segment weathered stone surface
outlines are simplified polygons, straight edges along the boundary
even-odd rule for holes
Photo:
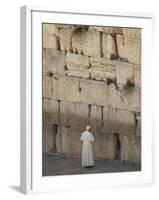
[[[126,59],[129,60],[127,61],[131,63],[140,64],[141,62],[141,40],[139,39],[127,37],[121,35],[117,35],[117,40],[118,54],[120,58]]]
[[[120,150],[120,159],[124,161],[128,161],[129,159],[129,155],[130,149],[128,136],[120,135],[120,145],[121,143]]]
[[[88,69],[83,69],[79,68],[81,69],[76,68],[74,69],[68,69],[66,73],[68,76],[77,77],[82,78],[86,78],[87,79],[91,77],[90,72],[90,70]]]
[[[118,56],[117,48],[116,43],[116,38],[115,40],[116,35],[114,34],[103,34],[103,41],[102,45],[103,51],[103,57],[107,58],[108,59],[116,59]]]
[[[55,100],[49,99],[43,99],[43,110],[45,118],[46,121],[47,119],[47,123],[50,124],[58,124],[59,122],[59,102]]]
[[[123,35],[126,37],[133,38],[141,40],[141,29],[139,28],[123,28]]]
[[[110,84],[110,86],[108,88],[108,97],[109,97],[108,101],[108,105],[114,108],[122,109],[126,109],[132,111],[140,112],[141,94],[141,92],[139,88],[134,87],[130,86],[126,86],[121,89],[117,89],[114,84]]]
[[[77,54],[67,53],[66,58],[67,74],[68,76],[72,76],[85,78],[89,78],[90,77],[89,68],[88,70],[89,66],[89,60],[88,56]]]
[[[141,113],[137,113],[139,114],[136,114],[136,122],[137,124],[136,129],[136,136],[141,136]]]
[[[135,133],[135,117],[133,113],[129,111],[116,109],[112,108],[110,108],[104,107],[103,112],[103,120],[105,131],[109,133],[109,131],[113,133],[117,133],[121,135],[131,135]]]
[[[136,137],[136,141],[134,150],[135,154],[135,157],[134,162],[138,164],[141,164],[141,137]]]
[[[91,78],[97,80],[102,80],[106,81],[107,79],[108,78],[115,79],[115,73],[116,69],[115,64],[111,61],[107,59],[103,58],[95,57],[91,57],[90,59],[91,69],[90,67]]]
[[[91,129],[95,136],[100,132],[101,132],[102,127],[103,123],[102,125],[103,120],[102,122],[103,108],[100,106],[96,106],[90,105],[89,108],[90,106],[90,111],[89,116],[90,114],[89,118],[90,116],[90,123]]]
[[[60,49],[63,51],[70,51],[71,48],[72,50],[71,36],[72,38],[72,29],[66,26],[64,27],[63,27],[59,29],[59,33],[58,36],[59,34]]]
[[[70,143],[71,136],[69,130],[68,132],[68,128],[61,126],[57,135],[57,144],[56,142],[58,152],[60,153],[71,154]]]
[[[57,144],[57,148],[59,153],[63,153],[71,155],[80,156],[81,154],[81,141],[80,143],[81,132],[78,131],[71,128],[69,128],[61,126],[61,128],[57,136],[58,137]]]
[[[52,152],[54,153],[57,152],[57,144],[56,146],[57,138],[58,128],[60,128],[56,125],[52,124],[47,124],[46,127],[45,125],[43,130],[44,130],[43,136],[45,139],[45,145],[44,147],[45,151],[44,151],[45,153]]]
[[[75,124],[75,127],[73,127],[79,130],[84,131],[86,126],[88,125],[89,121],[89,106],[87,104],[77,103],[75,105],[76,112],[75,110],[75,116],[73,124]]]
[[[74,121],[76,113],[74,112],[76,111],[75,108],[75,103],[65,102],[67,101],[61,101],[60,104],[60,123],[61,125],[66,127],[70,127],[74,126]]]
[[[52,78],[51,78],[45,73],[43,73],[43,92],[42,90],[43,97],[50,98],[52,98]]]
[[[107,105],[108,95],[108,87],[106,83],[105,82],[90,80],[81,79],[80,82],[80,89],[81,87],[80,96],[80,102],[88,104],[99,105]]]
[[[57,33],[57,30],[56,25],[52,24],[43,24],[43,48],[45,48],[58,49]]]
[[[126,85],[127,83],[127,81],[129,81],[133,83],[134,81],[134,69],[133,64],[128,63],[124,62],[117,61],[116,64],[116,74],[117,84],[122,84]]]
[[[54,78],[53,76],[53,99],[58,100],[63,100],[71,102],[78,102],[95,105],[104,106],[109,106],[120,109],[127,109],[127,110],[140,112],[140,89],[135,87],[126,86],[119,90],[114,84],[107,85],[107,83],[100,81],[81,79],[70,77],[55,76]]]
[[[96,158],[101,158],[105,159],[112,160],[114,159],[115,149],[114,142],[114,138],[113,134],[109,134],[109,135],[101,133],[97,133],[99,134],[95,136],[95,141],[94,139],[93,146],[94,154]]]
[[[58,100],[60,100],[72,102],[79,102],[80,98],[79,85],[79,79],[71,77],[61,76],[54,76],[53,79],[53,99]]]
[[[141,87],[141,66],[139,65],[134,65],[134,82],[136,87]]]
[[[88,106],[87,104],[75,103],[71,103],[63,101],[61,101],[60,104],[60,121],[61,125],[70,128],[74,128],[72,129],[81,131],[85,130],[86,124],[87,126],[89,121],[88,116]]]
[[[100,56],[100,39],[99,34],[98,32],[88,31],[81,31],[83,32],[78,32],[73,34],[72,37],[72,44],[73,50],[74,52],[81,53],[81,51],[84,55],[95,56]]]
[[[94,26],[89,26],[89,30],[97,31],[109,34],[114,34],[112,33],[119,34],[123,34],[123,28],[113,27],[108,27]]]
[[[134,163],[140,164],[141,162],[141,139],[140,137],[136,137],[136,138],[133,136],[132,135],[128,137],[126,136],[121,136],[120,134],[120,141],[121,145],[120,152],[120,159],[126,161],[128,161]]]
[[[104,134],[112,134],[112,130],[110,124],[111,116],[110,118],[112,109],[109,107],[103,107],[103,114],[102,112],[103,118],[102,116],[103,120],[103,124],[102,131]]]
[[[71,133],[71,140],[70,145],[71,151],[71,155],[80,156],[81,156],[82,148],[80,139],[81,135],[81,131],[78,131],[73,129],[68,131],[72,132]]]
[[[50,49],[46,49],[44,50],[43,51],[43,72],[50,72],[59,74],[63,74],[64,76],[65,72],[65,53],[60,51]]]
[[[53,139],[52,130],[52,126],[51,125],[47,125],[45,129],[46,133],[45,131],[46,139],[46,146],[47,144],[46,148],[46,152],[50,152],[53,146]]]
[[[66,56],[66,60],[67,68],[70,69],[74,68],[78,69],[80,68],[85,69],[89,68],[89,60],[88,56],[77,54],[67,53]]]

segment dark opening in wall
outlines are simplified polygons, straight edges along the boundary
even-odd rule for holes
[[[51,149],[51,152],[56,153],[57,152],[56,145],[56,136],[58,132],[58,125],[54,124],[52,126],[52,138],[53,142],[52,143],[53,145]]]
[[[114,140],[115,148],[115,152],[114,159],[116,160],[120,160],[120,156],[121,146],[119,135],[120,134],[114,133]]]

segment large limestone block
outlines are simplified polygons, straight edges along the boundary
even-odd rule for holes
[[[75,107],[75,103],[65,102],[67,101],[60,101],[60,123],[61,125],[66,127],[70,127],[74,126],[74,121],[76,113],[75,114],[76,110]]]
[[[81,135],[81,132],[73,129],[74,128],[69,128],[61,126],[60,129],[60,130],[57,136],[58,138],[57,142],[57,146],[58,152],[70,155],[74,155],[79,157],[81,154],[81,143],[80,139]]]
[[[136,87],[141,87],[141,66],[139,65],[134,65],[134,82]]]
[[[80,96],[80,101],[83,103],[89,104],[98,105],[104,106],[107,105],[108,97],[108,87],[106,83],[104,82],[91,80],[81,79],[80,82],[80,89],[81,87]]]
[[[80,138],[82,133],[80,133],[82,132],[75,129],[73,129],[68,131],[72,132],[71,133],[71,139],[70,143],[71,155],[72,155],[76,156],[81,157],[82,148],[80,147],[82,147],[81,144]]]
[[[76,77],[82,78],[86,78],[86,79],[90,78],[91,74],[90,76],[90,70],[88,69],[74,68],[75,69],[69,68],[66,73],[67,73],[67,76]]]
[[[57,144],[56,142],[57,148],[59,153],[71,154],[70,143],[71,135],[69,131],[68,132],[68,128],[61,126],[58,133],[57,138],[58,138],[57,140]]]
[[[58,27],[59,33],[58,33],[60,45],[60,49],[63,51],[67,52],[71,50],[72,48],[72,44],[71,40],[72,36],[72,31],[71,27],[65,25],[65,27]]]
[[[103,125],[102,122],[103,122],[102,119],[103,112],[103,108],[102,106],[90,105],[90,123],[91,129],[95,136],[100,132],[101,132],[102,126]]]
[[[62,101],[60,103],[60,121],[61,125],[70,128],[70,127],[74,129],[74,130],[78,130],[82,131],[86,129],[85,128],[88,124],[89,121],[88,116],[88,105],[86,104],[77,103],[73,103]]]
[[[43,51],[43,72],[50,72],[59,74],[63,74],[64,76],[65,72],[65,53],[60,51],[50,49],[46,49],[44,50]]]
[[[129,137],[120,135],[119,138],[120,136],[120,159],[124,161],[128,161],[132,163],[141,164],[141,137],[136,137],[136,138],[133,136]]]
[[[126,110],[121,110],[113,108],[104,108],[103,111],[104,127],[106,128],[105,130],[109,132],[110,129],[112,133],[117,133],[121,135],[127,135],[127,136],[135,133],[135,118],[134,113]]]
[[[103,34],[102,46],[103,50],[103,57],[104,57],[108,59],[117,59],[118,57],[117,47],[116,42],[116,35],[114,34]]]
[[[79,53],[81,53],[85,55],[92,56],[100,56],[100,39],[99,32],[87,31],[80,31],[82,32],[77,32],[72,35],[72,43],[73,51]]]
[[[89,60],[88,56],[78,54],[68,53],[66,55],[66,60],[67,68],[70,69],[75,68],[79,69],[80,68],[85,69],[89,68]]]
[[[79,82],[79,80],[78,78],[59,76],[54,76],[53,79],[53,99],[58,100],[60,100],[72,102],[79,102],[80,100]]]
[[[104,134],[108,134],[112,133],[112,130],[110,125],[111,121],[110,123],[111,119],[111,113],[112,109],[109,107],[103,107],[103,114],[102,112],[103,118],[102,116],[103,120],[103,124],[102,131]]]
[[[99,134],[96,136],[95,135],[95,139],[93,143],[93,149],[95,157],[96,158],[100,158],[104,159],[113,160],[114,158],[115,153],[114,138],[113,134],[109,134],[109,135],[101,133],[97,133]]]
[[[43,88],[43,92],[42,90],[43,97],[50,98],[52,98],[52,78],[50,77],[45,73],[43,73],[43,84],[42,82]]]
[[[89,121],[89,106],[87,104],[77,103],[75,105],[76,112],[75,110],[75,114],[74,123],[73,121],[71,122],[75,125],[74,128],[80,130],[80,131],[84,131],[86,126],[88,125]]]
[[[56,125],[52,124],[48,124],[45,126],[44,127],[43,131],[43,135],[45,139],[45,144],[44,149],[45,147],[45,153],[51,152],[55,152],[53,153],[57,152],[57,144],[56,146],[57,140],[57,136],[59,127]]]
[[[136,140],[135,145],[134,151],[135,149],[135,155],[134,160],[136,164],[141,164],[141,150],[142,152],[141,145],[141,137],[136,137],[136,138],[135,142]]]
[[[123,35],[126,37],[133,38],[141,40],[141,29],[139,28],[123,28]]]
[[[46,147],[45,145],[46,151],[47,153],[51,151],[53,146],[53,139],[52,130],[52,126],[51,125],[47,125],[45,129],[46,141],[46,145],[45,143]]]
[[[116,74],[117,84],[121,85],[120,84],[126,85],[128,81],[132,82],[133,84],[134,80],[134,69],[133,64],[129,64],[131,63],[117,61],[116,64]]]
[[[134,38],[128,37],[120,35],[117,35],[117,41],[118,53],[119,57],[127,60],[128,62],[136,64],[141,64],[141,40],[137,38],[138,39]]]
[[[129,155],[130,149],[129,142],[129,138],[126,136],[120,135],[120,145],[121,143],[120,148],[120,159],[124,161],[126,161],[130,160]]]
[[[43,24],[43,48],[58,49],[58,45],[57,34],[57,30],[56,25],[52,24]]]
[[[110,84],[110,86],[108,88],[108,105],[114,108],[122,109],[126,109],[132,111],[140,112],[141,106],[141,92],[139,88],[134,87],[130,86],[126,86],[118,90],[114,84]]]
[[[59,124],[59,102],[55,100],[49,99],[43,99],[43,110],[45,119],[47,124]]]
[[[69,76],[85,78],[89,78],[90,77],[89,68],[88,70],[89,66],[89,60],[88,56],[77,54],[67,53],[66,58],[67,74]]]
[[[140,88],[132,87],[132,88],[127,87],[123,89],[122,94],[123,100],[124,100],[121,104],[123,107],[124,108],[132,111],[141,112],[141,92]]]
[[[107,59],[103,58],[95,57],[91,57],[90,59],[91,69],[90,67],[91,78],[97,80],[102,80],[106,81],[108,78],[113,79],[115,79],[115,72],[116,70],[115,63]]]

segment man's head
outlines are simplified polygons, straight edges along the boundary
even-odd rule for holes
[[[91,130],[91,128],[88,124],[88,126],[86,126],[86,130],[89,131]]]

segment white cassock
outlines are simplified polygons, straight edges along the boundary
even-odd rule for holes
[[[94,140],[93,134],[89,131],[88,132],[87,130],[83,132],[81,136],[81,140],[83,141],[82,152],[82,167],[93,166],[94,166],[94,159],[92,147],[92,143]]]

